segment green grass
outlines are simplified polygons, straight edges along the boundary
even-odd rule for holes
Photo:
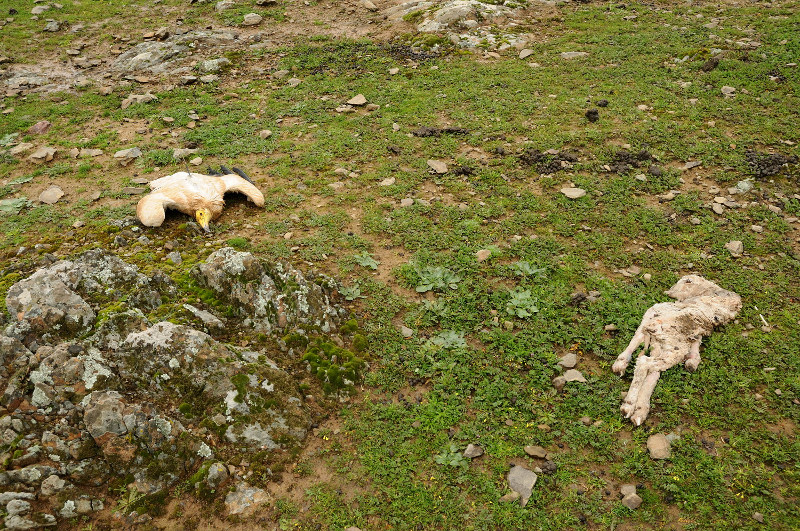
[[[126,91],[102,98],[91,89],[74,94],[5,98],[14,111],[0,123],[0,136],[20,132],[18,141],[32,141],[24,130],[40,119],[55,123],[41,139],[61,149],[96,146],[108,152],[139,144],[145,155],[125,171],[111,161],[66,159],[39,169],[5,154],[0,160],[0,196],[15,197],[44,182],[98,180],[110,196],[119,174],[181,170],[163,133],[178,131],[177,144],[195,143],[208,164],[242,165],[267,196],[264,211],[233,198],[215,226],[214,240],[183,240],[206,251],[227,244],[267,257],[309,263],[341,279],[356,303],[366,340],[363,392],[341,409],[342,431],[327,434],[296,469],[297,477],[314,478],[313,462],[335,472],[335,481],[314,481],[301,499],[279,499],[273,516],[282,527],[390,529],[561,529],[574,528],[793,529],[800,526],[800,445],[797,441],[800,357],[800,257],[797,225],[784,218],[800,214],[797,165],[755,183],[755,190],[734,200],[759,203],[713,214],[708,186],[726,189],[751,175],[744,156],[748,149],[798,155],[796,113],[800,98],[800,69],[786,66],[798,59],[799,5],[792,2],[768,6],[598,4],[561,6],[559,17],[532,28],[543,38],[527,45],[535,54],[521,62],[513,51],[489,62],[451,50],[409,66],[401,45],[313,37],[276,48],[246,49],[232,58],[235,68],[288,69],[301,85],[259,75],[227,86],[197,85],[158,92],[159,101],[120,109]],[[705,340],[700,368],[693,375],[678,367],[665,372],[656,388],[647,425],[636,429],[619,415],[620,394],[631,381],[611,374],[610,364],[626,345],[649,305],[667,300],[663,291],[692,270],[740,294],[745,304],[737,320]],[[3,269],[3,288],[42,253],[70,250],[63,237],[77,217],[87,223],[74,238],[110,243],[117,231],[107,221],[133,214],[131,203],[90,209],[83,203],[36,206],[0,218],[0,249],[15,271]],[[510,462],[542,465],[524,454],[525,445],[544,445],[559,467],[553,475],[541,474],[527,508],[501,502]],[[527,148],[576,152],[580,160],[553,175],[541,175],[518,158]],[[115,124],[127,119],[144,121],[155,131],[123,143],[112,129],[84,135],[82,125],[96,116]],[[572,350],[588,382],[554,390],[558,358]],[[4,28],[3,52],[23,56],[34,23],[19,15],[19,27]],[[670,461],[652,461],[644,448],[648,434],[679,432]],[[620,174],[605,170],[626,143],[631,153],[646,149],[656,160]],[[157,242],[147,256],[158,265],[180,219],[144,233]],[[464,468],[435,460],[461,451],[470,443],[479,443],[487,453]],[[634,512],[622,506],[617,495],[621,483],[639,483],[644,505]],[[359,92],[380,109],[339,114],[334,109]],[[422,126],[464,127],[468,134],[421,138],[408,134]],[[218,15],[206,4],[190,16],[239,23],[249,6]],[[429,174],[428,158],[471,169],[468,173]],[[723,245],[731,240],[743,240],[747,255],[734,261]],[[725,51],[718,68],[706,73],[700,69],[716,47]],[[558,192],[569,181],[589,192],[573,201]],[[572,305],[571,294],[597,290],[598,300]],[[616,271],[635,265],[652,278],[626,278]],[[260,13],[283,25],[285,5]],[[608,99],[594,124],[583,113]],[[45,39],[44,48],[69,44],[58,34]],[[559,53],[585,50],[589,56],[567,61]],[[735,44],[746,37],[762,44],[753,50]],[[679,170],[690,159],[704,164],[688,173]],[[45,246],[14,259],[17,247]],[[186,128],[191,110],[201,116],[194,129]],[[142,248],[118,250],[134,262]],[[478,263],[474,254],[490,248],[491,259]],[[399,323],[414,329],[413,338],[401,337]],[[18,193],[8,181],[31,178]],[[657,197],[673,189],[682,192],[669,202]],[[736,97],[724,98],[720,88],[736,86]],[[716,29],[702,27],[714,16],[723,20]],[[751,519],[754,511],[765,514],[766,527]],[[664,169],[660,176],[648,174],[650,163]],[[767,199],[784,210],[778,214],[765,207]],[[398,206],[407,196],[417,199],[412,206]],[[257,135],[262,128],[274,131],[266,140]]]

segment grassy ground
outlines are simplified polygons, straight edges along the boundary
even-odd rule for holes
[[[157,101],[120,110],[120,100],[137,86],[102,97],[90,86],[75,94],[6,98],[0,135],[19,132],[42,118],[55,123],[45,140],[65,152],[72,147],[99,147],[108,153],[137,144],[145,153],[135,166],[120,170],[110,157],[77,161],[62,157],[40,168],[4,154],[0,160],[0,196],[33,195],[52,181],[70,187],[69,204],[31,207],[0,217],[4,262],[31,266],[34,255],[12,258],[20,245],[63,254],[109,238],[107,220],[133,214],[132,201],[118,192],[135,175],[155,176],[178,170],[171,150],[195,141],[205,161],[249,168],[268,198],[263,212],[236,201],[216,226],[216,239],[185,238],[186,254],[197,259],[229,240],[264,256],[310,263],[343,279],[369,333],[371,370],[357,399],[343,409],[336,430],[323,427],[294,472],[307,489],[278,499],[271,514],[279,528],[516,529],[528,528],[789,529],[800,527],[799,410],[800,266],[798,251],[800,204],[797,165],[754,181],[754,191],[732,197],[746,206],[713,213],[709,204],[751,174],[747,150],[797,155],[798,70],[800,17],[797,4],[698,6],[656,4],[566,6],[543,29],[530,57],[521,61],[511,49],[498,59],[453,52],[414,57],[408,47],[321,38],[233,55],[234,68],[286,69],[302,81],[297,88],[264,76],[160,92]],[[609,369],[651,304],[666,300],[663,291],[688,272],[696,272],[743,296],[740,319],[705,340],[700,369],[692,375],[677,367],[662,375],[646,426],[635,428],[619,416],[620,397],[631,377],[619,379]],[[522,452],[525,445],[544,445],[559,467],[553,475],[541,475],[527,508],[501,502],[509,463],[542,465]],[[185,220],[176,215],[161,229],[146,231],[153,244],[119,251],[149,264],[166,255],[163,245]],[[543,173],[519,160],[527,148],[575,152],[579,159],[561,171]],[[556,391],[550,382],[559,372],[557,358],[571,350],[588,381]],[[651,461],[644,445],[649,433],[679,433],[670,461]],[[607,170],[623,147],[633,153],[646,150],[655,160],[621,173]],[[634,512],[620,505],[618,494],[621,483],[639,484],[644,504]],[[380,109],[338,114],[334,109],[359,92]],[[467,134],[420,137],[409,134],[420,126],[465,128]],[[456,458],[468,443],[479,443],[488,454],[470,463]],[[588,190],[586,197],[571,201],[558,192],[567,182]],[[427,159],[445,160],[452,171],[441,176],[428,173]],[[734,260],[723,246],[732,239],[744,242],[745,256]],[[600,291],[598,301],[571,304],[572,292]],[[609,100],[594,124],[583,115],[601,99]],[[701,70],[716,48],[725,51],[716,69]],[[146,128],[121,141],[127,119]],[[587,51],[586,57],[565,60],[560,52]],[[628,278],[617,271],[639,266],[641,274]],[[475,251],[491,249],[490,259],[478,263]],[[94,190],[104,191],[98,206],[87,198]],[[680,169],[690,159],[704,164],[687,172]],[[415,330],[412,338],[401,336],[400,324]],[[735,97],[724,97],[722,86],[736,87]],[[664,170],[658,177],[647,172],[652,163]],[[751,518],[756,511],[765,514],[764,526]],[[274,131],[266,140],[256,135],[262,128]],[[670,201],[662,196],[672,189],[682,192]],[[192,110],[202,118],[189,130]],[[718,28],[703,27],[720,17]],[[87,225],[70,229],[76,218]]]

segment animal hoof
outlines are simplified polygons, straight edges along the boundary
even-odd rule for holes
[[[621,376],[624,374],[625,370],[627,367],[627,363],[624,362],[620,360],[618,360],[613,364],[612,369],[613,372]]]
[[[699,365],[699,360],[692,359],[685,361],[685,368],[691,372],[695,372],[697,369]]]

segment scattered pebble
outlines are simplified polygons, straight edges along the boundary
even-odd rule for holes
[[[483,448],[477,445],[473,444],[468,444],[463,454],[464,458],[473,459],[482,456],[484,452]]]
[[[586,195],[586,190],[580,188],[572,187],[565,187],[559,191],[569,199],[577,199],[582,197]]]
[[[671,458],[671,445],[669,439],[663,434],[658,433],[650,436],[647,441],[647,448],[651,458],[656,460],[667,459]]]
[[[518,465],[511,468],[507,476],[508,484],[511,490],[519,494],[521,506],[526,506],[531,495],[532,489],[538,478],[534,472],[522,466]]]
[[[60,198],[64,196],[64,192],[59,186],[55,185],[51,185],[39,195],[39,201],[46,204],[55,204]]]
[[[525,453],[530,456],[535,458],[544,459],[547,457],[547,451],[543,447],[539,446],[525,446],[524,449]]]
[[[735,258],[737,257],[741,257],[744,251],[743,247],[743,243],[740,241],[734,240],[726,243],[724,247],[730,252],[731,256]]]
[[[448,168],[447,164],[442,161],[438,160],[431,159],[426,162],[428,166],[435,174],[445,174],[448,172]]]
[[[346,102],[348,106],[349,105],[356,106],[362,106],[364,105],[368,102],[363,94],[358,94]]]
[[[474,254],[476,254],[476,258],[478,262],[482,262],[488,259],[491,255],[491,251],[487,249],[481,249]]]

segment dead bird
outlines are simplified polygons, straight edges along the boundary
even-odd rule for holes
[[[167,209],[173,209],[194,217],[206,232],[210,232],[209,223],[220,216],[224,207],[224,195],[229,192],[237,192],[246,195],[248,199],[261,208],[264,204],[264,196],[245,173],[236,167],[231,170],[221,165],[218,171],[209,168],[209,175],[192,172],[180,172],[157,179],[149,183],[152,192],[140,200],[137,206],[137,217],[145,226],[158,227],[163,223]]]

